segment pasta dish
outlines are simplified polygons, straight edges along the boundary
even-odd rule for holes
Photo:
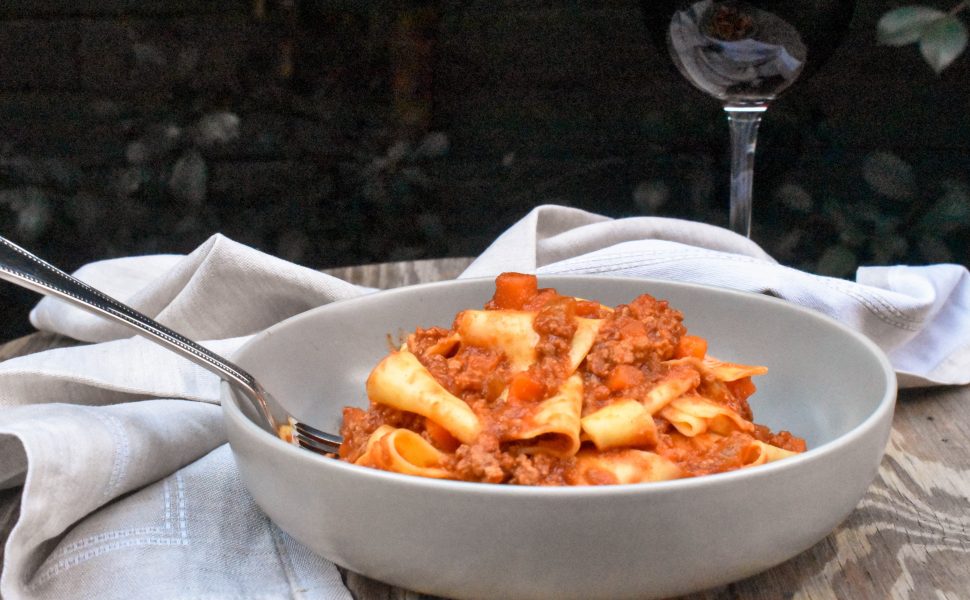
[[[561,294],[551,288],[539,288],[535,275],[504,273],[496,278],[494,295],[482,308],[459,311],[451,327],[418,328],[372,370],[366,382],[369,408],[344,408],[340,459],[359,465],[424,477],[522,485],[583,485],[633,483],[691,477],[761,465],[805,450],[805,441],[786,431],[776,433],[754,422],[747,398],[756,390],[751,378],[768,372],[766,367],[725,362],[708,355],[706,339],[688,334],[682,313],[646,293],[616,308]]]

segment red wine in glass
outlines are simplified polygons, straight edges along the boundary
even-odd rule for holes
[[[735,232],[750,237],[753,166],[758,126],[770,102],[798,81],[803,81],[825,63],[846,34],[856,3],[850,0],[660,0],[656,1],[642,0],[641,7],[647,28],[656,48],[689,83],[721,102],[727,115],[731,136],[731,190],[729,224]]]

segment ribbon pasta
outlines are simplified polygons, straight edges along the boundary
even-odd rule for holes
[[[368,439],[366,450],[356,463],[360,465],[408,474],[434,478],[447,478],[450,473],[442,467],[444,461],[444,455],[421,436],[407,429],[395,428],[383,424]]]
[[[683,435],[689,437],[694,437],[709,430],[722,435],[728,435],[732,430],[753,431],[754,425],[750,422],[745,420],[732,410],[695,394],[685,394],[673,400],[658,413],[667,420]]]
[[[576,373],[565,380],[556,393],[539,403],[527,418],[522,419],[511,426],[503,437],[504,441],[518,440],[524,443],[521,448],[524,453],[544,453],[564,457],[575,455],[580,447],[580,421],[583,397],[583,387],[582,378]]]
[[[417,329],[400,349],[390,353],[373,369],[365,384],[371,408],[345,408],[340,458],[358,465],[424,477],[530,485],[578,485],[625,484],[681,478],[755,466],[789,457],[805,450],[804,441],[786,432],[775,433],[751,421],[747,398],[755,390],[750,378],[767,373],[767,367],[724,362],[706,354],[706,340],[687,334],[681,313],[647,294],[613,308],[538,287],[535,276],[507,272],[496,279],[496,294],[483,308],[460,311],[450,329]]]
[[[535,361],[537,344],[540,338],[533,328],[536,313],[517,311],[500,311],[466,310],[461,313],[456,320],[456,330],[459,337],[465,342],[472,345],[498,348],[503,351],[515,370],[524,370]]]
[[[583,434],[600,450],[624,447],[651,447],[657,444],[657,429],[652,415],[640,400],[629,398],[617,401],[583,418],[582,423]]]
[[[391,354],[375,367],[366,383],[367,394],[374,402],[427,417],[447,430],[462,442],[471,443],[477,436],[481,427],[478,419],[467,404],[447,391],[427,370],[410,351],[399,351]]]

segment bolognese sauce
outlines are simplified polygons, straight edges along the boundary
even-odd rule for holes
[[[420,365],[447,394],[469,407],[478,426],[476,436],[461,442],[440,417],[422,415],[372,400],[368,409],[344,408],[340,459],[385,469],[395,449],[376,449],[375,440],[383,431],[406,430],[427,445],[422,461],[434,464],[434,472],[458,480],[525,485],[560,485],[624,483],[614,466],[635,457],[638,468],[655,469],[655,478],[691,477],[741,468],[756,458],[750,454],[766,447],[785,454],[805,451],[805,441],[787,432],[773,433],[769,428],[753,423],[748,398],[757,389],[742,367],[708,358],[706,339],[688,334],[682,313],[647,293],[612,309],[595,301],[561,295],[553,288],[539,288],[536,276],[505,272],[496,279],[494,296],[483,305],[484,312],[500,312],[530,324],[530,346],[531,362],[526,366],[499,345],[470,344],[461,334],[462,312],[450,328],[420,328],[411,333],[400,351],[412,353]],[[621,447],[607,447],[584,430],[577,430],[574,447],[553,428],[530,436],[538,420],[584,423],[587,417],[622,407],[639,414],[648,433]],[[683,433],[677,406],[689,421],[694,413],[716,415],[699,420],[705,430],[690,436]],[[556,412],[570,402],[564,392],[582,386],[574,415]],[[576,340],[588,335],[587,348]]]

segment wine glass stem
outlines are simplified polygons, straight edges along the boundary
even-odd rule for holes
[[[730,228],[737,233],[750,238],[752,208],[753,170],[758,128],[763,114],[767,108],[767,104],[735,105],[724,105],[729,124],[731,143],[731,178],[729,224]]]

